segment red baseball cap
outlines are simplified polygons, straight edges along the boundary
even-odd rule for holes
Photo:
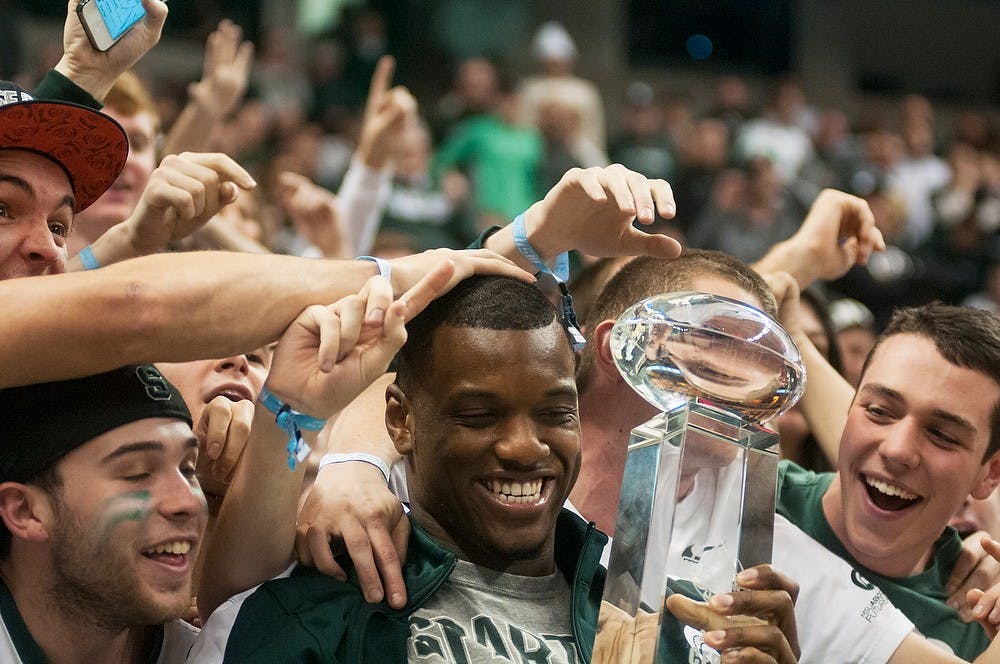
[[[128,153],[127,135],[120,125],[111,118],[86,106],[60,101],[36,100],[26,91],[11,82],[0,81],[0,150],[10,149],[31,151],[49,158],[58,164],[67,174],[76,199],[75,213],[85,209],[99,197],[113,184],[124,167]]]

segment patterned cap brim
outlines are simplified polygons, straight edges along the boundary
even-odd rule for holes
[[[0,149],[24,149],[44,155],[61,165],[68,175],[76,200],[76,212],[83,210],[96,200],[113,184],[124,167],[128,153],[127,135],[120,125],[111,118],[90,108],[66,102],[34,100],[0,106]]]

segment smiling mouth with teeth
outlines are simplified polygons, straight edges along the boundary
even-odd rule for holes
[[[150,557],[154,557],[169,555],[185,555],[190,552],[192,545],[190,541],[182,540],[162,544],[146,549],[141,552],[144,556]]]
[[[919,496],[897,486],[878,479],[862,475],[861,479],[871,500],[878,508],[888,511],[898,511],[915,504],[921,500]]]
[[[528,504],[540,501],[544,479],[538,479],[522,482],[493,479],[483,482],[487,489],[502,503],[517,504]]]

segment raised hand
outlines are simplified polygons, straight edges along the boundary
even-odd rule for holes
[[[370,86],[363,117],[358,146],[358,155],[369,168],[380,169],[386,165],[392,155],[395,144],[408,119],[416,116],[417,103],[408,90],[403,86],[390,87],[395,67],[395,60],[389,55],[379,58]]]
[[[162,250],[168,242],[185,237],[203,225],[223,207],[236,199],[239,189],[249,189],[257,185],[252,177],[227,155],[211,153],[184,153],[180,155],[168,155],[152,174],[135,210],[126,223],[132,246],[140,253],[149,253]]]
[[[202,79],[198,82],[190,84],[188,91],[190,97],[218,118],[224,117],[232,112],[242,99],[247,89],[254,50],[253,42],[242,40],[242,28],[228,20],[223,20],[207,39]]]
[[[760,273],[784,270],[794,275],[802,289],[817,279],[830,280],[839,278],[853,266],[866,264],[872,252],[885,250],[883,235],[875,225],[875,218],[866,201],[856,196],[832,189],[825,189],[815,200],[798,231],[789,239],[778,244],[754,266]]]
[[[352,244],[347,237],[339,216],[335,195],[304,176],[293,172],[282,172],[278,179],[277,200],[296,228],[309,242],[318,248],[326,258],[351,258],[349,251]]]
[[[294,409],[316,417],[326,418],[342,409],[387,369],[390,360],[406,340],[405,322],[446,289],[455,271],[455,264],[444,260],[426,272],[424,277],[398,299],[392,302],[392,286],[384,276],[370,278],[358,294],[346,297],[329,306],[314,305],[306,309],[288,328],[277,345],[266,387]]]
[[[529,242],[545,261],[574,248],[592,256],[647,255],[669,258],[679,255],[681,247],[677,241],[665,235],[645,233],[633,227],[633,220],[648,225],[654,221],[657,215],[672,219],[676,210],[671,188],[665,180],[651,179],[617,164],[603,168],[572,169],[547,193],[543,200],[535,203],[525,212],[525,229]],[[489,237],[486,247],[519,261],[523,261],[513,242],[512,230],[509,226]]]
[[[63,36],[64,54],[54,69],[67,77],[99,101],[103,99],[117,78],[135,64],[159,41],[168,11],[166,3],[160,0],[141,0],[147,15],[106,51],[102,52],[94,48],[88,38],[76,10],[82,0],[69,0]]]

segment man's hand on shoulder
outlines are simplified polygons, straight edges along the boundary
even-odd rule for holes
[[[345,580],[347,575],[334,558],[334,553],[346,553],[350,556],[366,601],[377,602],[384,598],[394,608],[402,608],[406,601],[406,589],[401,572],[401,561],[405,554],[410,531],[408,519],[404,517],[400,500],[390,492],[380,471],[372,465],[361,462],[329,464],[321,469],[300,510],[296,526],[296,552],[301,563],[315,567],[325,574]]]

